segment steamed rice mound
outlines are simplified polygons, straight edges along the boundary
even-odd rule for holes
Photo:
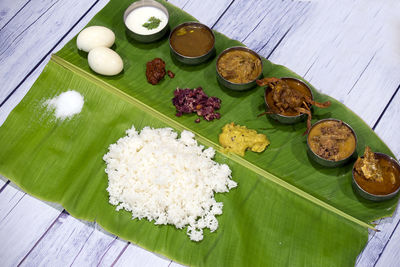
[[[187,233],[191,240],[198,241],[203,240],[203,229],[207,228],[212,232],[218,228],[218,222],[215,216],[222,214],[223,203],[214,200],[214,193],[227,192],[238,185],[231,179],[231,171],[226,164],[218,164],[212,160],[215,153],[213,148],[204,149],[204,146],[198,145],[193,133],[184,130],[180,136],[170,128],[153,129],[145,126],[140,133],[133,127],[126,131],[128,135],[118,140],[116,144],[111,144],[108,152],[103,158],[107,165],[105,170],[108,175],[108,182],[109,202],[113,205],[117,205],[116,210],[124,209],[131,212],[133,219],[140,219],[144,218],[157,224],[173,224],[177,228],[181,229],[187,226]]]

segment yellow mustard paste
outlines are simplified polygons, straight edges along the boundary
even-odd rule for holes
[[[231,152],[239,155],[244,157],[246,149],[249,149],[254,152],[263,152],[270,143],[266,136],[267,135],[257,133],[256,130],[248,129],[244,126],[236,125],[233,122],[225,125],[222,129],[222,132],[219,136],[219,143],[224,147],[227,152]]]

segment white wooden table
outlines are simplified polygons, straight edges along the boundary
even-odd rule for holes
[[[283,64],[302,76],[323,92],[339,100],[354,111],[369,124],[400,159],[400,27],[400,0],[325,1],[231,0],[169,0],[174,4],[196,17],[202,22],[234,39],[240,40],[249,47],[275,63]],[[73,265],[77,266],[110,265],[164,266],[177,265],[169,260],[144,250],[99,229],[95,223],[83,222],[68,215],[61,206],[40,201],[26,194],[2,176],[0,180],[0,266],[28,265],[33,266],[43,265],[58,266]],[[11,110],[20,102],[49,60],[50,55],[58,50],[84,27],[91,18],[106,4],[108,0],[0,0],[0,125],[4,122]],[[400,255],[400,214],[397,210],[392,218],[387,218],[377,222],[380,232],[371,232],[368,244],[357,260],[356,266],[399,266],[398,259]]]

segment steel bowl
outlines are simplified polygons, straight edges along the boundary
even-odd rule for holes
[[[167,9],[163,5],[156,1],[152,0],[142,0],[134,3],[129,6],[125,11],[123,17],[124,22],[126,29],[127,32],[130,37],[139,42],[146,43],[148,43],[153,42],[160,39],[165,35],[168,30],[169,26],[169,25],[168,21],[167,23],[164,27],[157,32],[148,35],[142,34],[137,33],[128,28],[126,24],[126,20],[128,16],[133,10],[138,8],[141,7],[149,6],[158,8],[166,14],[168,20],[169,22],[169,14]]]
[[[334,121],[341,122],[347,126],[351,131],[355,139],[355,146],[354,150],[352,154],[346,158],[338,161],[330,160],[324,158],[315,153],[311,148],[309,142],[309,136],[307,136],[307,151],[310,157],[311,158],[317,163],[323,166],[332,168],[335,167],[343,166],[353,158],[357,157],[357,137],[355,132],[352,127],[348,124],[340,120],[332,118],[327,118],[329,119],[324,119],[320,120],[313,124],[309,132],[311,132],[314,127],[319,124],[326,121]]]
[[[370,193],[363,189],[357,182],[354,176],[355,168],[355,164],[353,165],[352,174],[352,185],[355,191],[362,197],[369,200],[373,201],[378,202],[394,198],[399,192],[400,191],[400,187],[395,191],[391,193],[383,195],[379,195]],[[398,162],[393,158],[383,153],[378,152],[374,152],[376,158],[384,158],[389,161],[392,162],[396,169],[397,168],[400,172],[400,166]]]
[[[293,116],[281,115],[283,114],[275,113],[268,113],[268,116],[284,124],[294,124],[304,120],[307,116],[306,114],[301,114]],[[288,77],[279,78],[282,80],[290,80],[295,81],[303,85],[310,94],[311,96],[312,101],[313,99],[313,95],[311,90],[308,85],[299,79]],[[272,90],[268,87],[267,87],[264,94],[264,98],[267,110],[270,111],[272,110],[267,101],[267,94]]]
[[[205,62],[212,57],[215,53],[215,36],[212,30],[207,26],[201,23],[197,22],[185,22],[175,27],[170,33],[169,38],[169,42],[170,50],[173,56],[180,62],[189,65],[197,65]],[[193,26],[202,27],[209,31],[211,34],[213,38],[213,45],[211,49],[209,51],[202,55],[193,57],[189,56],[186,56],[179,53],[172,47],[171,42],[171,37],[176,31],[185,26],[190,26],[188,25]]]
[[[256,86],[256,80],[260,79],[262,76],[263,65],[261,57],[255,52],[249,48],[238,46],[235,47],[231,47],[226,49],[220,53],[216,62],[216,70],[218,82],[225,87],[236,91],[243,91],[248,90]],[[248,52],[254,55],[260,60],[261,64],[261,71],[257,78],[249,82],[245,83],[235,83],[231,82],[223,77],[219,72],[218,69],[218,63],[221,57],[222,56],[227,53],[234,50],[240,50]]]

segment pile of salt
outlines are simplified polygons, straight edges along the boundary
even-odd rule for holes
[[[50,109],[54,109],[56,118],[63,120],[71,117],[81,112],[84,103],[84,99],[82,95],[75,91],[71,90],[70,91],[64,92],[57,96],[53,98],[46,101],[45,103]]]

